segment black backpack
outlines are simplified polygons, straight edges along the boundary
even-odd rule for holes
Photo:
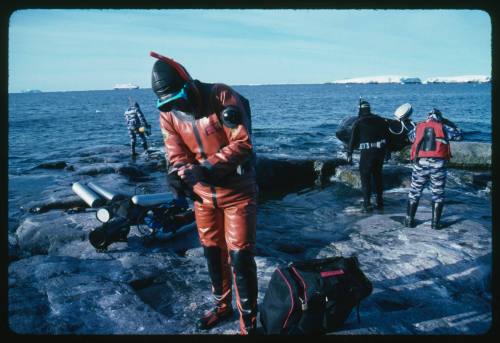
[[[277,268],[271,278],[260,309],[260,319],[266,334],[322,334],[340,328],[351,312],[357,305],[359,321],[359,305],[360,301],[370,295],[373,288],[371,283],[360,269],[357,257],[336,257],[291,263],[286,267]]]

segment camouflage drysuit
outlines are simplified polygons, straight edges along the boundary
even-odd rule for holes
[[[413,201],[418,201],[427,182],[430,181],[430,188],[432,195],[432,202],[442,202],[444,197],[444,191],[446,180],[446,160],[442,158],[417,158],[413,165],[411,184],[409,194],[409,199]],[[462,140],[462,132],[457,128],[443,123],[443,130],[447,140]],[[415,141],[416,127],[410,131],[408,137],[412,143]],[[427,120],[438,120],[431,116]]]
[[[137,102],[136,102],[126,110],[124,114],[129,134],[131,141],[131,149],[132,155],[136,155],[135,154],[136,134],[141,138],[143,147],[145,151],[148,149],[148,146],[145,134],[145,132],[140,132],[139,128],[143,127],[145,129],[149,126]]]

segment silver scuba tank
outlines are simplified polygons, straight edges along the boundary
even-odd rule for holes
[[[114,193],[90,181],[87,185],[89,188],[99,195],[103,197],[109,201],[113,201],[123,197],[123,195],[116,193]]]
[[[88,187],[87,186],[80,183],[81,182],[77,182],[72,184],[72,189],[81,199],[85,201],[89,207],[97,207],[103,205],[106,201]]]
[[[131,200],[134,205],[138,205],[144,207],[153,206],[169,202],[169,201],[173,200],[173,198],[172,194],[168,193],[158,193],[156,194],[152,194],[134,195],[131,199]]]

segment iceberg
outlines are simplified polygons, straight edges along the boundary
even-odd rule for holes
[[[412,77],[397,75],[387,75],[385,76],[378,76],[364,77],[345,79],[335,81],[332,83],[339,84],[380,84],[385,83],[402,84],[417,83],[417,84],[421,83],[420,78],[416,77]]]
[[[491,82],[491,78],[490,76],[482,75],[462,75],[464,76],[444,77],[431,77],[426,79],[424,83],[484,83]]]
[[[117,90],[122,90],[135,89],[139,89],[139,86],[131,83],[126,83],[124,84],[115,84],[114,89]]]
[[[24,89],[26,90],[21,90],[21,93],[40,93],[43,91],[36,89]]]

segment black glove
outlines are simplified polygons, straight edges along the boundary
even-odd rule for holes
[[[197,182],[202,181],[206,178],[204,169],[199,165],[195,164],[180,168],[177,173],[180,177],[182,181],[186,183],[188,186],[193,187]]]
[[[172,169],[167,175],[167,181],[173,193],[179,196],[184,196],[189,198],[194,201],[203,202],[200,196],[193,192],[193,188],[189,186],[179,177],[177,173],[177,169]]]

